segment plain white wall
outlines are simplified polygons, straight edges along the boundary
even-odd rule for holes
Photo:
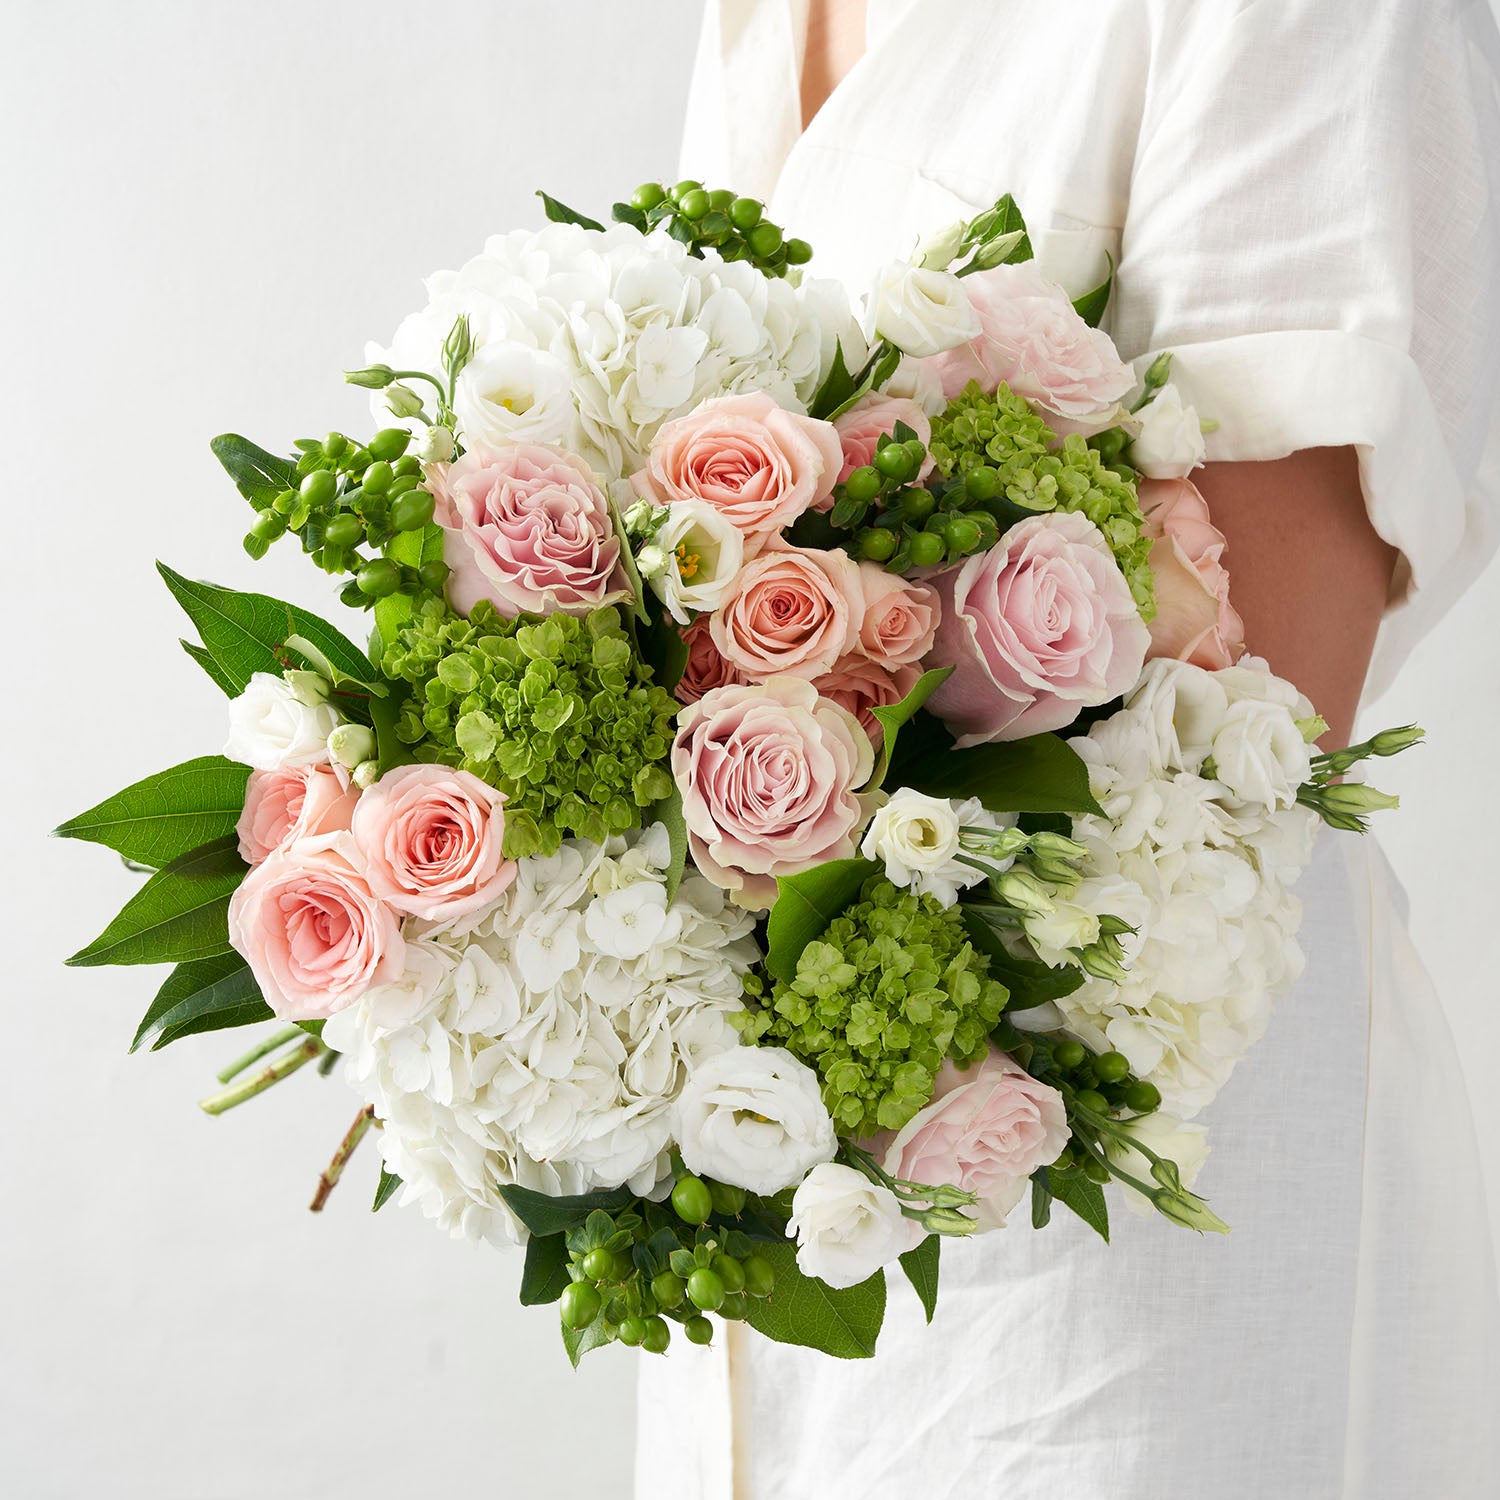
[[[5,351],[0,392],[8,455],[5,931],[8,935],[0,1167],[0,1488],[16,1496],[232,1500],[456,1493],[611,1497],[627,1495],[631,1356],[611,1350],[570,1372],[550,1315],[514,1303],[520,1260],[447,1242],[413,1211],[367,1216],[375,1156],[367,1145],[321,1219],[303,1207],[355,1107],[340,1082],[303,1075],[248,1107],[211,1121],[193,1105],[244,1034],[191,1039],[155,1055],[124,1054],[161,971],[63,969],[136,884],[107,851],[44,840],[47,828],[136,777],[219,744],[223,701],[174,644],[185,623],[150,568],[157,555],[188,573],[338,611],[321,579],[288,550],[252,565],[237,544],[247,514],[206,449],[214,432],[237,429],[271,446],[366,417],[338,376],[419,297],[418,277],[470,254],[492,230],[539,222],[535,186],[597,211],[644,177],[672,171],[698,0],[396,3],[8,3],[0,53]],[[1490,573],[1370,719],[1425,722],[1434,743],[1383,778],[1408,797],[1385,842],[1413,894],[1414,928],[1448,1001],[1476,1099],[1487,1099],[1500,1033],[1488,956],[1500,814],[1473,768],[1500,727],[1500,576]],[[1500,1150],[1488,1141],[1491,1202],[1500,1200]]]

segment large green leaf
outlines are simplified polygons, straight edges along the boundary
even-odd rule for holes
[[[371,1212],[378,1212],[393,1196],[402,1183],[402,1179],[382,1165],[375,1195],[371,1207]]]
[[[1049,1185],[1052,1195],[1075,1213],[1107,1242],[1109,1238],[1108,1208],[1103,1186],[1079,1174],[1062,1175],[1049,1172]]]
[[[635,1196],[626,1188],[599,1190],[579,1195],[553,1196],[513,1184],[505,1184],[498,1187],[499,1194],[532,1235],[546,1236],[579,1227],[593,1211],[617,1212],[635,1201]]]
[[[683,810],[681,790],[674,784],[671,794],[652,806],[648,815],[649,820],[661,823],[668,833],[671,859],[666,878],[666,894],[669,901],[675,896],[685,870],[688,852],[688,833]]]
[[[197,643],[182,639],[179,643],[191,658],[200,665],[214,683],[229,697],[235,697],[241,689],[233,677],[228,674],[206,648]]]
[[[888,771],[901,727],[909,722],[924,705],[933,692],[950,676],[955,667],[948,666],[925,671],[900,701],[892,705],[873,706],[871,713],[883,727],[883,744],[873,773],[868,784],[869,788],[880,788]]]
[[[919,1245],[899,1257],[901,1266],[923,1305],[927,1323],[931,1323],[937,1302],[941,1245],[941,1235],[929,1234]]]
[[[867,1280],[845,1290],[834,1290],[819,1280],[805,1276],[797,1266],[794,1247],[784,1244],[763,1246],[758,1252],[771,1262],[775,1273],[775,1289],[769,1298],[749,1300],[746,1320],[761,1334],[776,1341],[813,1348],[840,1358],[867,1358],[873,1356],[885,1311],[887,1290],[883,1272],[878,1271]]]
[[[149,1039],[153,1052],[186,1035],[256,1023],[275,1019],[244,959],[233,950],[215,956],[179,964],[164,982],[140,1024],[129,1049],[133,1052]]]
[[[206,755],[142,779],[55,829],[54,835],[100,843],[137,862],[157,868],[190,851],[233,832],[243,806],[249,768],[220,756]]]
[[[560,1325],[563,1342],[571,1364],[576,1369],[585,1354],[612,1341],[611,1336],[607,1330],[604,1316],[599,1316],[583,1329],[573,1329],[565,1325]]]
[[[595,231],[603,231],[604,225],[562,203],[538,188],[536,195],[542,200],[546,217],[551,222],[571,224]]]
[[[558,1300],[571,1279],[568,1274],[569,1257],[564,1233],[543,1236],[533,1235],[528,1241],[519,1294],[520,1303],[528,1306],[552,1303]]]
[[[239,856],[233,834],[178,858],[151,876],[98,938],[67,960],[71,966],[92,966],[108,964],[179,963],[228,953],[227,912],[230,896],[243,879],[247,868]]]
[[[306,611],[266,595],[231,590],[200,581],[189,580],[158,561],[158,569],[174,596],[193,620],[206,648],[237,695],[256,672],[279,673],[283,667],[277,653],[289,636],[299,635],[317,647],[340,672],[357,679],[369,676],[372,667],[363,652],[327,622]]]
[[[830,861],[796,875],[777,879],[778,895],[768,917],[766,968],[773,978],[787,982],[795,978],[797,962],[807,944],[817,938],[852,901],[866,879],[879,872],[879,866],[862,858]]]
[[[909,783],[929,795],[954,798],[977,797],[992,812],[1098,814],[1102,812],[1091,793],[1086,764],[1066,742],[1054,734],[1041,734],[1022,739],[922,756],[916,763],[903,759]]]
[[[827,415],[837,410],[859,394],[854,374],[849,370],[841,343],[836,342],[834,355],[829,368],[813,397],[809,407],[809,415],[825,420]]]
[[[964,904],[961,908],[968,936],[974,947],[987,957],[991,974],[1006,986],[1010,993],[1007,1010],[1019,1011],[1064,997],[1080,987],[1085,977],[1082,970],[1073,965],[1048,966],[1039,960],[1017,957],[1006,946],[1000,934],[984,916],[984,903]]]
[[[238,434],[228,433],[214,438],[210,444],[211,450],[235,483],[241,494],[248,500],[262,508],[273,500],[277,494],[289,489],[296,490],[300,483],[294,463],[270,453]]]

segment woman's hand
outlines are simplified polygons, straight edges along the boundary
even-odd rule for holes
[[[1386,602],[1397,552],[1373,530],[1363,501],[1355,451],[1348,447],[1307,449],[1277,461],[1211,463],[1193,477],[1209,505],[1212,520],[1226,538],[1232,602],[1243,619],[1248,648],[1308,695],[1330,728],[1319,744],[1326,750],[1348,744],[1378,625]]]

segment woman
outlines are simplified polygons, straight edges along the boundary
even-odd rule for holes
[[[1183,397],[1220,422],[1200,484],[1228,541],[1233,594],[1252,649],[1311,695],[1331,726],[1324,746],[1346,743],[1373,653],[1380,682],[1493,550],[1500,219],[1494,28],[1484,5],[1434,0],[741,0],[711,0],[689,112],[685,167],[691,176],[769,198],[775,218],[815,244],[817,270],[856,287],[919,235],[1015,193],[1044,270],[1077,295],[1118,267],[1109,327],[1127,358],[1172,348]],[[1500,1464],[1493,1271],[1469,1117],[1439,1009],[1409,948],[1384,863],[1369,839],[1324,839],[1304,882],[1306,974],[1210,1113],[1216,1151],[1201,1183],[1235,1233],[1214,1242],[1118,1212],[1110,1247],[1073,1220],[944,1246],[942,1301],[929,1330],[908,1287],[895,1286],[878,1357],[852,1365],[747,1337],[646,1363],[641,1409],[640,1494],[716,1499],[981,1495],[1017,1500],[1268,1500],[1491,1496]]]

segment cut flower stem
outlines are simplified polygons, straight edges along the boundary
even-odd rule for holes
[[[299,1046],[277,1058],[264,1068],[200,1101],[200,1108],[210,1115],[218,1115],[263,1092],[320,1055],[324,1046],[317,1037],[307,1035]]]
[[[281,1029],[269,1037],[265,1038],[217,1074],[218,1082],[226,1085],[257,1061],[303,1034],[302,1028],[294,1024]]]
[[[372,1125],[376,1124],[374,1105],[367,1105],[356,1117],[326,1168],[320,1176],[314,1196],[308,1207],[312,1213],[321,1212],[354,1152]]]

